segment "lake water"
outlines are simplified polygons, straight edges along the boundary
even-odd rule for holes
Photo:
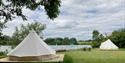
[[[92,48],[92,46],[90,45],[51,45],[51,47],[57,51],[60,50],[70,50],[75,49],[88,48]]]
[[[90,45],[48,45],[51,47],[55,50],[57,51],[60,50],[70,50],[75,49],[88,48],[92,48],[92,46]],[[12,50],[12,46],[0,46],[0,52],[8,51],[8,52]]]

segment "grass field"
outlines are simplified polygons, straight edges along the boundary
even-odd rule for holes
[[[80,50],[74,51],[62,52],[64,53],[69,57],[71,58],[67,60],[70,60],[70,63],[125,63],[125,49],[122,49],[118,51],[101,51],[97,49],[92,49],[92,51],[88,52],[90,51],[84,51]]]
[[[91,49],[93,50],[89,51],[76,50],[64,52],[58,52],[60,53],[64,53],[65,54],[65,58],[63,63],[125,63],[125,49],[121,49],[117,51],[102,51],[98,49]],[[0,56],[1,58],[6,56]],[[53,63],[57,63],[59,62],[55,62]],[[35,63],[37,63],[36,61]]]

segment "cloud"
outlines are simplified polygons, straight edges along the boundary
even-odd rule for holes
[[[34,22],[32,21],[22,21],[22,18],[18,17],[12,21],[10,21],[5,24],[7,27],[8,28],[3,29],[3,31],[2,32],[6,35],[12,36],[13,32],[15,31],[15,27],[18,27],[22,24],[26,25],[26,24]]]
[[[62,29],[66,29],[69,28],[67,29],[71,28],[69,29],[73,28],[78,25],[78,23],[72,20],[73,21],[69,20],[55,20],[54,23],[56,26],[56,28]]]
[[[124,4],[125,4],[124,0],[62,0],[61,6],[60,11],[61,9],[61,12],[58,18],[57,18],[53,21],[49,19],[48,18],[45,12],[45,11],[41,5],[39,8],[34,11],[32,11],[28,9],[24,8],[23,11],[23,12],[27,17],[29,21],[30,22],[35,21],[46,24],[47,26],[47,28],[43,31],[43,35],[45,38],[50,37],[76,37],[78,39],[91,39],[93,29],[94,30],[98,30],[103,34],[107,33],[110,34],[111,32],[120,28],[123,28],[125,25],[125,9]],[[18,26],[22,23],[22,20],[19,20],[20,22],[19,21],[18,23],[14,21],[14,22],[8,24],[9,27],[10,25],[9,29],[14,30],[13,27]],[[12,34],[5,31],[4,31],[5,33],[10,34]],[[17,21],[18,21],[18,19],[16,19]],[[11,25],[14,24],[16,25]]]

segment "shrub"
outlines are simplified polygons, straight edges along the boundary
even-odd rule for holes
[[[0,52],[0,56],[6,55],[6,52]]]

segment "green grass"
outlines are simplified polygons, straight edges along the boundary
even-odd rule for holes
[[[75,51],[63,52],[64,53],[71,58],[72,62],[73,63],[125,63],[125,49],[121,49],[118,51],[101,51],[97,49],[93,49],[93,50],[89,52],[90,51],[85,51],[79,50]]]
[[[60,53],[64,53],[65,55],[64,62],[52,62],[55,63],[125,63],[125,49],[121,49],[117,51],[102,51],[98,49],[93,49],[90,51],[86,51],[78,50],[63,52],[57,52]],[[41,63],[39,62],[34,62],[37,63]],[[1,58],[3,57],[5,56],[1,56]]]

